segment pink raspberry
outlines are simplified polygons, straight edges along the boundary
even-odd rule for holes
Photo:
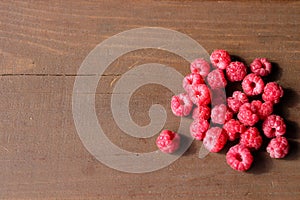
[[[284,94],[283,90],[281,86],[275,82],[268,82],[265,87],[263,92],[262,97],[264,101],[270,101],[274,103],[278,103],[283,95]]]
[[[273,103],[269,102],[270,101],[262,103],[260,100],[253,100],[251,103],[251,110],[253,110],[259,117],[259,118],[263,120],[267,118],[273,111]]]
[[[222,128],[216,127],[212,127],[206,132],[206,136],[204,137],[203,142],[204,146],[211,152],[219,152],[225,145],[227,141],[227,136],[226,132]]]
[[[176,133],[169,130],[163,130],[160,134],[156,140],[156,144],[157,146],[162,152],[167,153],[172,153],[176,151],[179,147],[180,143],[180,135]]]
[[[269,138],[271,138],[277,136],[281,136],[285,134],[286,130],[286,125],[284,121],[280,116],[276,115],[271,115],[267,117],[263,123],[262,128],[265,135]]]
[[[244,91],[246,95],[251,96],[257,95],[262,93],[264,88],[264,83],[260,76],[257,75],[253,73],[251,73],[246,76],[242,82],[242,86],[243,90]]]
[[[179,116],[185,116],[189,115],[193,106],[193,104],[188,95],[184,93],[181,93],[181,94],[173,96],[171,100],[171,108],[174,115]]]
[[[223,71],[219,69],[216,69],[212,71],[207,75],[207,81],[209,85],[212,89],[225,88],[225,87],[227,84],[227,82],[224,75]]]
[[[233,119],[232,119],[230,120],[224,124],[223,128],[226,132],[228,136],[228,138],[230,141],[234,141],[235,139],[239,138],[240,134],[244,132],[246,128],[244,128],[246,127],[237,120]]]
[[[266,150],[270,155],[271,158],[281,158],[285,157],[288,153],[289,149],[289,145],[287,139],[285,137],[279,136],[277,137],[272,139],[268,145]]]
[[[248,98],[247,98],[246,94],[243,94],[245,93],[239,91],[235,91],[235,93],[234,91],[232,97],[227,98],[227,103],[229,108],[235,113],[236,113],[240,110],[239,109],[243,104],[248,102]]]
[[[228,52],[224,50],[214,50],[211,55],[210,58],[211,62],[213,65],[213,66],[223,70],[223,69],[227,69],[225,68],[230,64],[231,60],[230,56]]]
[[[199,84],[201,85],[196,85],[192,86],[192,87],[189,93],[190,98],[192,102],[198,106],[201,105],[206,105],[210,103],[210,92],[208,87],[204,84]]]
[[[255,127],[249,127],[245,132],[241,134],[240,143],[241,144],[250,149],[254,149],[257,150],[261,147],[263,140],[257,128]]]
[[[227,106],[225,104],[222,104],[214,106],[212,110],[211,111],[211,119],[213,123],[222,124],[223,124],[227,121],[231,119],[233,115],[230,110],[228,110]],[[227,116],[227,120],[226,118]]]
[[[199,58],[195,60],[191,63],[190,68],[190,69],[192,73],[196,73],[200,74],[204,79],[207,76],[210,71],[210,64],[205,60],[201,58]]]
[[[204,82],[204,81],[201,76],[200,74],[192,73],[193,74],[188,74],[183,80],[183,87],[187,93],[188,92],[189,92],[192,86],[195,85],[203,84]]]
[[[247,126],[252,126],[256,124],[259,120],[259,118],[256,112],[251,109],[251,104],[249,103],[244,103],[240,108],[237,117],[240,121],[242,123]]]
[[[253,157],[251,153],[248,148],[242,145],[238,144],[230,148],[226,155],[226,160],[228,165],[233,169],[240,171],[244,171],[248,170],[251,166],[253,161]]]
[[[214,89],[210,90],[211,99],[211,103],[214,107],[214,105],[225,104],[226,102],[226,93],[225,88],[220,88],[218,89]]]
[[[241,62],[231,62],[226,69],[226,74],[229,81],[233,82],[238,81],[242,81],[247,74],[247,69],[245,65]]]
[[[190,132],[191,136],[197,140],[203,140],[203,139],[205,136],[205,134],[209,127],[209,124],[207,120],[202,119],[198,119],[196,120],[195,120],[191,123],[190,128]]]
[[[193,112],[192,117],[194,120],[199,119],[201,119],[208,120],[210,117],[211,110],[210,107],[209,107],[205,105],[200,105],[194,109]]]
[[[271,73],[271,69],[272,67],[270,62],[265,58],[256,58],[250,65],[250,67],[251,71],[257,75],[262,76],[266,76]]]

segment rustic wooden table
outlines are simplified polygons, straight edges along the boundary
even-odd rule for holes
[[[299,103],[300,87],[300,50],[300,3],[292,1],[261,2],[165,1],[79,1],[41,1],[1,0],[0,5],[0,120],[0,199],[167,199],[300,199],[300,178],[299,141],[300,107]],[[217,154],[210,154],[203,159],[196,158],[202,142],[194,142],[187,152],[175,162],[160,170],[143,174],[132,174],[117,171],[106,166],[94,158],[83,145],[76,131],[72,115],[72,90],[77,71],[87,54],[100,42],[120,32],[139,27],[162,27],[182,32],[197,41],[209,52],[217,48],[224,48],[234,55],[241,56],[248,65],[255,58],[261,56],[267,57],[276,64],[276,76],[272,77],[279,81],[286,90],[286,96],[283,102],[277,109],[286,118],[288,125],[287,136],[291,144],[291,153],[283,160],[270,159],[265,151],[257,153],[253,167],[246,173],[240,173],[230,169],[226,164],[224,152]],[[103,117],[98,121],[112,142],[124,149],[137,152],[146,152],[155,150],[155,138],[137,139],[126,135],[115,125],[110,109],[110,98],[115,82],[128,70],[143,63],[156,62],[171,66],[183,73],[188,73],[188,62],[173,54],[152,49],[146,49],[128,53],[113,63],[101,78],[96,92],[96,110],[98,115]],[[166,106],[168,117],[165,127],[170,129],[178,127],[178,119],[170,114],[169,101],[172,93],[164,87],[151,84],[140,88],[131,97],[130,112],[137,124],[144,125],[150,122],[146,113],[154,101]]]

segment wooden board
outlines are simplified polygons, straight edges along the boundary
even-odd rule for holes
[[[295,1],[258,2],[196,1],[99,1],[17,1],[0,1],[0,185],[0,199],[169,199],[299,199],[300,195],[299,125],[300,63],[299,57],[300,37],[300,3]],[[72,92],[76,74],[83,60],[94,47],[104,40],[120,32],[139,27],[162,27],[178,31],[188,35],[199,43],[209,52],[217,48],[227,49],[231,54],[240,56],[248,64],[255,58],[260,56],[267,57],[276,64],[278,75],[273,78],[278,80],[286,90],[286,96],[278,109],[288,122],[287,136],[291,144],[291,153],[283,160],[270,159],[264,151],[259,152],[255,158],[255,163],[249,172],[241,173],[231,170],[227,165],[225,159],[225,151],[218,154],[210,154],[203,159],[196,158],[202,142],[194,142],[188,151],[170,166],[154,172],[142,174],[131,174],[117,171],[106,166],[97,160],[86,150],[77,134],[72,115]],[[105,121],[99,120],[111,141],[127,150],[137,152],[146,152],[155,150],[154,137],[147,139],[138,139],[125,135],[114,123],[110,109],[111,93],[115,83],[127,70],[144,63],[157,62],[173,67],[183,74],[188,73],[188,62],[173,54],[149,49],[129,53],[121,57],[109,67],[99,83],[96,95],[96,110],[98,115],[106,116]],[[167,108],[168,118],[165,128],[174,129],[178,127],[178,119],[170,114],[169,100],[173,93],[160,86],[150,85],[139,88],[131,98],[130,111],[134,120],[142,126],[150,122],[146,113],[154,100]]]

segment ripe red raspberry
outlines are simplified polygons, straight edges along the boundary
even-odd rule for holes
[[[253,161],[253,157],[251,153],[248,148],[242,145],[238,144],[230,148],[226,155],[226,160],[228,165],[233,169],[240,171],[244,171],[248,170],[251,166]]]
[[[247,69],[245,65],[241,62],[231,62],[226,69],[226,74],[229,81],[233,82],[238,81],[242,81],[247,74]]]
[[[242,123],[247,126],[252,126],[256,124],[259,120],[257,113],[251,109],[251,104],[249,103],[244,103],[240,108],[237,117],[240,121]]]
[[[285,134],[286,130],[286,125],[284,121],[280,116],[276,115],[271,115],[267,117],[263,123],[262,128],[265,135],[269,138],[271,138],[277,136],[281,136]]]
[[[184,93],[181,93],[181,94],[173,96],[171,100],[171,108],[174,115],[179,116],[185,116],[189,115],[193,106],[193,104],[188,95]]]
[[[228,110],[227,106],[224,104],[219,104],[221,105],[217,105],[212,108],[211,113],[211,119],[213,123],[222,124],[223,124],[227,121],[231,119],[233,115],[230,110]],[[226,118],[227,116],[227,120]]]
[[[183,87],[187,93],[188,92],[189,92],[192,86],[195,85],[203,84],[204,82],[204,80],[202,78],[200,74],[192,73],[185,76],[185,78],[183,80]]]
[[[253,100],[251,103],[251,110],[255,112],[259,117],[259,118],[263,120],[267,118],[273,111],[273,103],[269,102],[270,101],[262,103],[260,100]]]
[[[210,103],[210,92],[208,87],[204,84],[202,84],[198,85],[192,86],[191,90],[189,91],[189,95],[192,102],[198,106],[201,105],[206,105]]]
[[[227,141],[227,136],[226,132],[222,128],[216,127],[212,127],[207,131],[205,136],[203,140],[203,143],[206,148],[207,149],[211,152],[219,152],[225,145]]]
[[[285,157],[288,153],[289,149],[289,145],[287,139],[285,137],[279,136],[277,137],[272,139],[268,145],[266,150],[270,155],[271,158],[281,158]]]
[[[225,68],[230,64],[231,60],[230,56],[228,52],[224,50],[214,50],[211,55],[210,58],[211,62],[213,65],[213,66],[223,70],[223,69],[227,69]]]
[[[274,103],[278,103],[283,95],[284,94],[283,90],[281,86],[275,82],[268,82],[265,87],[263,92],[262,97],[264,101],[270,101]]]
[[[266,76],[271,73],[271,69],[272,67],[270,62],[265,58],[256,58],[250,65],[250,67],[251,71],[257,75],[262,76]]]
[[[225,122],[226,122],[232,119],[234,115],[233,111],[228,107],[227,108],[225,115]]]
[[[260,76],[257,75],[253,73],[251,73],[246,76],[242,82],[242,86],[243,90],[244,91],[246,95],[251,96],[257,95],[262,93],[264,88],[264,83]]]
[[[216,69],[212,71],[207,75],[207,81],[209,85],[212,89],[225,88],[225,87],[227,84],[227,82],[224,75],[223,71],[219,69]]]
[[[225,88],[221,88],[217,89],[211,89],[210,92],[211,98],[211,102],[212,106],[222,104],[226,104],[226,93]]]
[[[201,119],[208,120],[210,117],[211,110],[210,107],[209,107],[205,105],[200,105],[194,109],[193,112],[192,117],[194,120],[199,119]]]
[[[241,144],[250,149],[254,149],[257,150],[261,147],[263,140],[257,128],[255,127],[249,127],[245,132],[241,134],[240,143]]]
[[[235,91],[235,93],[234,91],[232,97],[227,98],[227,104],[230,109],[235,113],[237,113],[238,112],[240,107],[245,103],[248,102],[248,98],[247,98],[246,94],[243,94],[245,93],[239,91]]]
[[[246,127],[237,120],[233,119],[232,119],[230,120],[224,124],[223,128],[226,132],[228,136],[228,138],[230,141],[234,141],[235,139],[239,138],[240,134],[244,132],[246,128],[244,128]]]
[[[209,127],[209,124],[207,120],[202,119],[198,119],[196,120],[195,120],[191,123],[190,128],[190,132],[191,136],[197,140],[203,140],[203,139],[205,136],[205,134]]]
[[[200,74],[204,79],[207,76],[210,71],[210,64],[205,60],[201,58],[199,58],[195,60],[191,63],[190,68],[190,69],[192,73],[196,73]]]
[[[156,144],[157,146],[162,152],[167,153],[172,153],[176,151],[179,147],[180,143],[180,138],[179,134],[176,133],[169,130],[163,130],[160,134],[156,140]]]

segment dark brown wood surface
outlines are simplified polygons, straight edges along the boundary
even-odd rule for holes
[[[299,141],[300,107],[299,103],[300,87],[299,81],[300,73],[300,3],[292,1],[261,2],[167,1],[70,1],[7,1],[1,0],[0,5],[0,158],[0,199],[196,199],[300,199],[300,178]],[[203,159],[196,158],[202,142],[194,142],[188,151],[170,166],[154,172],[143,174],[131,174],[117,171],[104,165],[93,157],[84,147],[77,134],[72,115],[72,91],[76,73],[87,54],[100,42],[120,32],[134,28],[155,26],[167,28],[184,33],[197,41],[209,52],[217,48],[227,49],[231,54],[240,56],[248,64],[256,57],[266,57],[276,64],[277,75],[273,78],[279,81],[286,90],[286,97],[277,109],[286,118],[288,125],[287,136],[291,144],[291,152],[286,159],[278,160],[270,159],[265,151],[257,153],[253,167],[246,173],[241,173],[231,170],[226,164],[224,152],[217,154],[210,154]],[[188,63],[175,55],[157,50],[140,50],[123,56],[113,63],[99,82],[96,98],[96,111],[108,117],[100,122],[112,142],[129,151],[146,152],[155,150],[155,138],[145,139],[135,139],[124,134],[114,123],[110,109],[110,98],[114,83],[123,74],[115,73],[121,69],[128,69],[143,63],[156,62],[172,66],[184,74],[188,73]],[[130,111],[134,120],[141,125],[149,124],[149,118],[145,113],[154,100],[167,107],[169,115],[165,127],[170,129],[178,127],[178,119],[170,114],[169,100],[173,93],[160,86],[148,85],[137,90],[131,99]]]

